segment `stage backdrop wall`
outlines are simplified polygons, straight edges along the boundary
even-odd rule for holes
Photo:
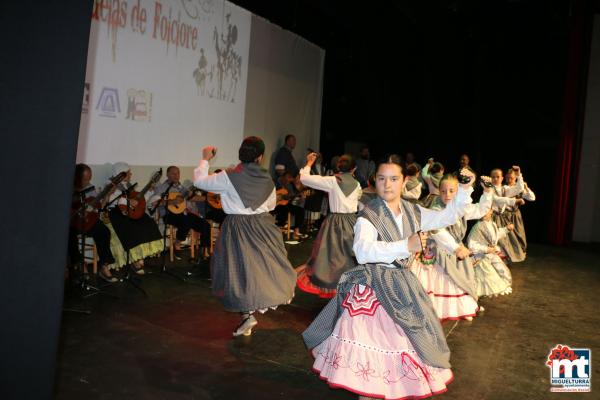
[[[294,154],[300,166],[305,163],[306,147],[319,150],[321,115],[323,72],[325,55],[324,50],[296,35],[279,27],[260,17],[253,15],[250,48],[250,59],[245,121],[245,132],[249,135],[258,135],[264,138],[267,149],[267,162],[270,162],[271,155],[283,144],[283,139],[286,134],[293,134],[298,138]]]
[[[112,162],[125,161],[132,165],[134,180],[143,185],[155,169],[173,164],[182,167],[182,179],[191,179],[193,169],[198,163],[202,146],[215,144],[219,149],[214,166],[225,167],[237,163],[237,150],[243,136],[258,135],[264,138],[267,146],[265,166],[269,165],[271,155],[282,143],[285,134],[294,133],[299,141],[295,154],[300,161],[307,146],[318,149],[319,144],[324,51],[294,34],[284,30],[226,1],[200,2],[182,2],[175,0],[141,0],[130,2],[117,11],[107,8],[109,3],[96,0],[94,5],[77,159],[91,165],[94,171],[94,183],[100,185],[110,176]]]
[[[595,15],[594,20],[587,88],[584,125],[578,183],[578,189],[574,224],[573,229],[573,240],[580,242],[600,242],[600,115],[597,111],[600,107],[600,17]]]

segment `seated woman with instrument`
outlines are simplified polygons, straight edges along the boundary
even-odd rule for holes
[[[190,188],[185,188],[180,182],[180,171],[178,167],[170,165],[167,169],[167,179],[161,184],[155,187],[150,198],[150,204],[154,207],[160,202],[159,214],[164,218],[165,223],[175,226],[177,229],[175,247],[176,250],[180,250],[182,241],[186,240],[188,234],[191,228],[200,234],[200,245],[205,250],[203,254],[207,255],[210,247],[210,224],[203,218],[191,212],[188,206],[188,202],[204,200],[204,196],[200,195],[198,190],[192,184]],[[161,198],[167,193],[166,199]]]
[[[113,165],[113,173],[126,172],[127,175],[122,184],[118,185],[109,198],[109,212],[110,224],[106,225],[115,232],[111,237],[111,247],[118,269],[128,264],[132,264],[138,274],[143,275],[144,259],[160,253],[163,249],[163,242],[161,234],[156,223],[146,212],[146,202],[145,195],[161,176],[157,172],[140,192],[133,191],[134,186],[130,182],[132,175],[129,165],[123,162],[119,162]]]
[[[111,234],[109,230],[99,218],[99,214],[98,209],[104,206],[107,191],[97,192],[91,183],[92,175],[92,170],[87,164],[77,164],[75,170],[73,200],[71,210],[71,219],[69,232],[68,249],[72,265],[82,261],[82,256],[79,248],[77,235],[82,233],[93,238],[97,249],[100,268],[98,273],[101,278],[109,282],[116,282],[117,280],[111,273],[109,266],[115,262],[110,245]],[[81,198],[85,199],[83,205]]]

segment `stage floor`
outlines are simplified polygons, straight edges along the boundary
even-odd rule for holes
[[[142,284],[148,297],[126,283],[115,284],[106,289],[120,298],[98,295],[84,300],[73,294],[66,294],[65,307],[91,310],[91,316],[64,311],[56,380],[56,399],[141,399],[145,400],[224,399],[352,399],[358,396],[342,390],[331,389],[311,371],[312,360],[299,335],[327,302],[297,290],[293,304],[258,316],[259,323],[250,337],[232,338],[231,333],[240,320],[238,315],[225,312],[210,292],[207,264],[200,266],[199,274],[185,284],[166,276],[144,276]],[[600,357],[600,313],[596,298],[600,293],[600,252],[590,248],[564,249],[532,244],[527,262],[511,266],[514,282],[512,295],[481,301],[487,310],[472,321],[449,321],[443,324],[452,354],[451,360],[455,379],[446,393],[433,397],[443,399],[546,399],[561,396],[550,392],[550,370],[545,364],[549,352],[557,343],[592,350],[592,392],[570,396],[585,399],[599,398],[600,361],[594,359]],[[303,263],[311,249],[311,241],[288,247],[294,266]],[[183,258],[171,271],[183,275],[186,271],[188,253],[182,253]]]

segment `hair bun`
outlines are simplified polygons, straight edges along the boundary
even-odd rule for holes
[[[264,142],[260,137],[254,136],[249,136],[243,140],[238,153],[240,161],[244,163],[254,162],[257,158],[264,154],[265,148]]]

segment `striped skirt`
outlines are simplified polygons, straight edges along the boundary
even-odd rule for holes
[[[355,213],[332,213],[327,216],[313,244],[311,255],[306,264],[306,268],[300,274],[297,282],[300,289],[308,293],[315,294],[325,298],[330,298],[335,295],[338,282],[342,274],[355,266],[356,262],[352,248],[353,244],[353,228],[357,218]]]
[[[272,216],[268,213],[248,215],[228,215],[223,222],[211,262],[212,289],[214,294],[220,298],[226,310],[233,312],[246,312],[263,311],[290,302],[294,294],[296,274],[288,259],[281,233]]]

